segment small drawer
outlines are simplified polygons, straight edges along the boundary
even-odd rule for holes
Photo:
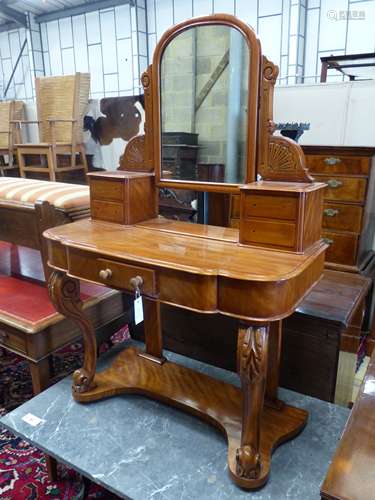
[[[243,194],[244,198],[244,209],[243,216],[246,218],[253,217],[258,218],[263,217],[271,219],[292,220],[296,220],[297,216],[297,198],[290,196],[261,195],[255,194],[247,195]]]
[[[271,245],[276,247],[289,248],[294,248],[296,245],[296,225],[288,222],[275,221],[262,219],[246,219],[241,222],[242,243],[256,244],[261,245]]]
[[[344,174],[365,175],[369,172],[370,158],[366,157],[347,156],[343,155],[328,154],[326,155],[306,155],[306,162],[307,166],[312,173],[334,174],[339,173]]]
[[[231,212],[230,216],[233,218],[239,218],[240,216],[240,195],[231,195]]]
[[[115,201],[123,201],[124,197],[124,184],[121,182],[116,180],[96,179],[90,179],[90,194],[92,199],[106,200]]]
[[[7,331],[9,330],[0,327],[0,346],[8,347],[9,348],[22,353],[27,353],[26,340],[26,334],[21,332]]]
[[[327,231],[323,231],[322,234],[323,240],[327,242],[329,246],[326,252],[326,261],[339,264],[350,265],[355,265],[358,245],[358,236],[354,234]]]
[[[364,200],[366,192],[366,182],[367,184],[366,178],[337,176],[318,176],[313,176],[317,182],[323,182],[327,184],[324,194],[324,200],[336,200],[352,202],[361,202]]]
[[[91,215],[92,219],[96,219],[105,221],[109,222],[120,223],[124,223],[124,208],[123,204],[106,201],[91,200]]]
[[[91,257],[86,254],[79,251],[69,250],[69,272],[71,275],[106,285],[106,286],[126,290],[133,292],[134,290],[130,283],[131,279],[137,276],[141,277],[143,281],[141,289],[141,293],[152,296],[156,295],[156,274],[153,270],[146,268],[118,262],[107,259]]]
[[[360,233],[361,229],[363,208],[361,206],[330,203],[324,203],[323,216],[323,228]]]

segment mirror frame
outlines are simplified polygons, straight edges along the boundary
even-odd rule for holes
[[[233,16],[225,14],[217,14],[209,16],[198,17],[183,22],[172,27],[164,33],[155,48],[152,65],[142,74],[142,83],[144,88],[146,113],[145,134],[146,163],[153,164],[155,170],[156,186],[200,191],[230,193],[239,191],[240,186],[256,180],[258,143],[258,115],[260,99],[260,71],[262,58],[259,40],[250,26]],[[248,96],[247,145],[246,177],[243,184],[218,183],[180,180],[169,180],[161,178],[161,120],[160,75],[161,59],[165,49],[172,40],[181,33],[193,27],[217,24],[224,25],[238,30],[244,37],[250,52],[250,59],[248,79]],[[151,123],[151,128],[148,123],[149,119]]]

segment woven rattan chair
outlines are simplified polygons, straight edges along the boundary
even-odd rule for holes
[[[15,120],[24,120],[24,103],[21,101],[4,101],[0,103],[0,175],[3,176],[7,174],[10,170],[16,170],[18,167],[15,161],[15,151],[14,144],[20,140],[16,137],[17,131],[12,122]]]
[[[46,173],[52,181],[56,181],[56,174],[78,170],[82,170],[87,174],[87,164],[83,142],[83,118],[88,102],[90,83],[90,75],[85,73],[77,73],[73,75],[37,78],[35,81],[38,121],[21,121],[17,122],[20,132],[22,124],[38,123],[40,143],[25,143],[16,145],[18,162],[21,176],[25,177],[28,172]],[[40,156],[40,164],[27,165],[28,160],[36,156]]]

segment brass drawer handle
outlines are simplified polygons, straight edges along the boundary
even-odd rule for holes
[[[112,276],[112,270],[108,268],[99,271],[99,277],[103,280],[107,280],[111,278]]]
[[[0,331],[0,342],[4,342],[8,339],[9,335],[5,332],[4,331]]]
[[[343,182],[335,179],[330,179],[327,181],[327,185],[331,188],[337,188],[343,185]]]
[[[334,240],[327,238],[322,238],[323,242],[329,245],[333,244],[334,242]]]
[[[327,157],[329,158],[325,158],[324,161],[326,164],[327,165],[332,166],[337,164],[341,162],[341,159],[336,157]]]
[[[137,275],[138,276],[132,277],[129,281],[130,287],[134,289],[135,292],[139,297],[140,293],[140,289],[142,288],[143,284],[143,279],[141,276]]]
[[[339,210],[335,209],[327,208],[326,210],[325,208],[323,212],[325,216],[329,217],[333,217],[339,214]]]

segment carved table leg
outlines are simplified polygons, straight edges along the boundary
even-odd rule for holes
[[[237,449],[236,458],[236,474],[240,477],[248,479],[256,479],[260,476],[262,464],[262,458],[260,454],[260,428],[265,389],[267,369],[267,358],[269,325],[244,326],[240,326],[238,338],[237,358],[238,370],[241,382],[243,397],[242,420],[241,447]]]
[[[270,323],[268,355],[267,379],[266,384],[266,394],[265,396],[267,405],[279,409],[283,406],[284,403],[278,399],[279,376],[282,336],[282,320]]]
[[[93,381],[96,369],[96,340],[95,333],[90,321],[84,315],[80,298],[80,290],[79,281],[69,277],[64,273],[60,271],[53,271],[50,276],[48,286],[50,297],[57,311],[75,322],[82,332],[84,345],[84,362],[83,367],[75,371],[73,375],[73,393],[84,393],[96,387]]]

